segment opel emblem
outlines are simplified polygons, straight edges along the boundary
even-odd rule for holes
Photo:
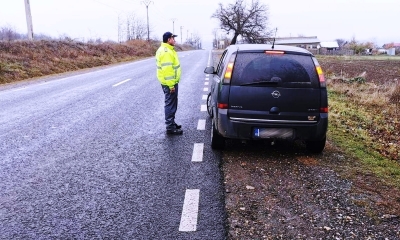
[[[281,96],[280,92],[275,90],[276,91],[272,92],[273,99],[274,98],[279,98]]]

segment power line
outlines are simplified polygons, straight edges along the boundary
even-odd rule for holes
[[[181,40],[181,44],[183,44],[182,39],[182,32],[183,26],[180,26],[180,30]]]
[[[165,11],[159,8],[159,5],[155,4],[154,3],[154,8],[153,6],[152,11],[154,11],[154,17],[151,17],[156,20],[152,20],[156,22],[157,22],[157,26],[159,31],[165,32],[166,31],[170,31],[170,25],[166,22],[164,18],[160,17],[165,15]]]
[[[126,7],[122,9],[103,2],[98,0],[91,0],[97,3],[101,4],[110,8],[112,8],[117,11],[119,12],[123,12],[128,8]],[[122,1],[125,3],[132,3],[132,2],[125,0],[119,0]],[[113,3],[115,3],[114,1]]]
[[[97,3],[99,3],[110,8],[113,8],[115,10],[121,11],[121,10],[114,7],[105,3],[95,0],[91,0]]]

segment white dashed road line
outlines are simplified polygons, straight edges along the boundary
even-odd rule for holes
[[[185,195],[185,196],[181,218],[179,229],[179,231],[186,232],[192,231],[196,231],[197,227],[198,212],[199,202],[199,198],[200,190],[198,189],[187,189]]]
[[[205,130],[206,120],[204,119],[199,119],[198,121],[197,130]]]
[[[195,143],[194,145],[192,157],[192,162],[202,162],[203,158],[204,143]]]
[[[112,85],[112,87],[115,87],[127,82],[131,80],[132,79],[127,79],[125,80],[120,82],[116,84]]]
[[[184,232],[191,232],[196,231],[197,227],[198,216],[199,208],[199,203],[200,189],[187,189],[185,193],[184,204],[183,202],[183,207],[179,229],[179,231]],[[203,162],[204,143],[194,143],[193,151],[192,156],[192,162]],[[204,119],[199,119],[198,121],[197,130],[205,130],[206,120]],[[203,85],[209,86],[209,75],[207,74],[205,79],[206,81]],[[201,112],[207,111],[207,105],[201,105]],[[202,100],[207,100],[207,95],[202,95]],[[202,91],[208,92],[208,88],[206,86]],[[209,63],[211,59],[211,55],[209,56]],[[123,81],[117,85],[124,83]]]

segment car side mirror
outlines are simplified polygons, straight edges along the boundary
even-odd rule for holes
[[[213,66],[210,66],[205,68],[204,73],[209,74],[216,74],[216,72]]]

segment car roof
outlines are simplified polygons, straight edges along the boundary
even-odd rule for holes
[[[303,48],[291,46],[283,45],[274,45],[274,48],[272,49],[272,45],[270,44],[238,44],[234,45],[231,45],[227,47],[228,51],[234,51],[238,50],[240,51],[257,50],[276,50],[287,51],[298,52],[312,55],[312,53],[307,50]]]

